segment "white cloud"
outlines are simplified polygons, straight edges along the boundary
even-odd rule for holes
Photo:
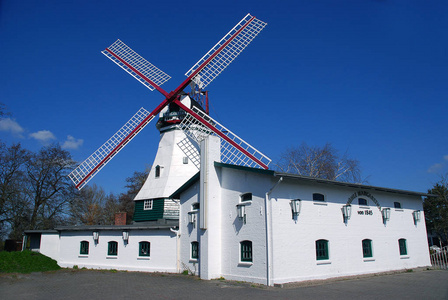
[[[428,168],[427,172],[430,173],[437,173],[443,168],[443,164],[441,163],[437,163],[435,164],[434,164]]]
[[[61,147],[64,149],[77,149],[83,145],[83,139],[77,139],[72,136],[68,135],[67,138],[67,140],[63,143]]]
[[[9,132],[20,137],[23,137],[22,134],[24,131],[24,130],[15,120],[8,118],[3,118],[5,119],[0,119],[0,131],[4,131]]]
[[[47,143],[52,140],[55,140],[56,138],[52,132],[47,130],[43,130],[33,133],[30,134],[30,137],[35,139],[43,143]]]

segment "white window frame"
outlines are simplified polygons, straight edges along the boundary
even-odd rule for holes
[[[153,199],[148,199],[150,200],[144,200],[143,207],[144,210],[152,210],[153,208]]]

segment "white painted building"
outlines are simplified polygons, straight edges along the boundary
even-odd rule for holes
[[[163,220],[148,222],[137,222],[133,225],[119,226],[65,227],[41,234],[40,251],[57,260],[61,266],[146,271],[181,272],[186,270],[204,279],[223,278],[271,285],[299,281],[363,274],[430,266],[426,229],[422,204],[422,193],[325,180],[259,169],[220,163],[220,140],[216,137],[209,137],[202,142],[201,148],[200,171],[190,178],[184,178],[185,183],[170,196],[164,196],[180,204],[179,220]]]

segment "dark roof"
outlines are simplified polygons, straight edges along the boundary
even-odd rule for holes
[[[275,173],[275,176],[280,177],[289,178],[289,179],[305,181],[326,184],[340,186],[355,188],[362,189],[393,193],[409,195],[414,196],[432,196],[432,195],[425,193],[396,189],[381,187],[362,184],[354,183],[343,182],[312,177],[294,174],[286,173]]]
[[[161,219],[161,220],[138,223],[133,224],[129,225],[91,225],[69,226],[60,226],[55,228],[55,230],[60,231],[92,231],[99,230],[97,231],[106,230],[116,230],[120,231],[125,230],[137,230],[160,229],[167,229],[180,226],[178,220],[169,220]]]

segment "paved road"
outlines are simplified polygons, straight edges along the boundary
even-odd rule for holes
[[[82,270],[62,270],[56,272],[13,275],[0,275],[0,299],[4,300],[13,299],[72,299],[80,300],[95,299],[226,299],[280,299],[427,299],[448,299],[448,271],[434,270],[420,270],[412,272],[323,281],[310,283],[290,284],[283,287],[267,287],[258,285],[222,280],[203,281],[193,276],[174,274],[100,271]]]

